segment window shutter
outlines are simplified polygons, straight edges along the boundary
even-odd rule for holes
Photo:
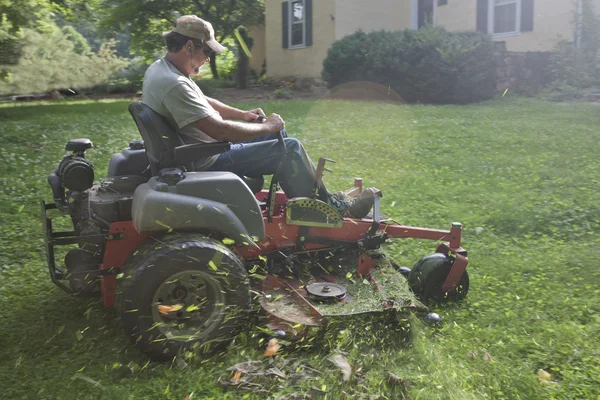
[[[477,0],[477,11],[476,30],[481,32],[488,33],[488,0]]]
[[[312,35],[312,0],[305,0],[305,27],[306,31],[305,33],[306,37],[305,38],[305,42],[306,46],[310,46],[313,44]]]
[[[283,3],[282,1],[282,47],[284,48],[288,48],[289,46],[288,34],[289,28],[288,1],[284,1]]]
[[[533,31],[534,23],[534,0],[521,0],[521,32]]]

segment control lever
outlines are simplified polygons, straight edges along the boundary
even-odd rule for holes
[[[312,197],[315,198],[318,196],[319,187],[322,183],[322,179],[324,172],[324,171],[333,172],[333,170],[326,167],[325,166],[326,162],[330,162],[335,163],[335,161],[324,157],[320,157],[322,158],[319,158],[318,164],[316,169],[315,184],[313,191]]]

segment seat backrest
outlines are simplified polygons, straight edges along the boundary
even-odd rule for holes
[[[181,138],[167,121],[167,119],[153,110],[148,106],[139,101],[135,101],[130,104],[128,109],[134,120],[144,141],[152,175],[156,176],[163,167],[161,164],[161,155],[170,150],[184,144]]]

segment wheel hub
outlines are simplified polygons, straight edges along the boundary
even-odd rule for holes
[[[152,309],[153,317],[159,328],[168,338],[178,340],[186,340],[199,335],[204,331],[213,329],[222,317],[224,298],[221,286],[214,278],[197,271],[184,271],[173,275],[161,284],[153,296]],[[172,307],[171,311],[164,312],[164,307],[162,313],[157,310],[159,306]]]
[[[187,297],[188,293],[188,291],[185,286],[180,285],[173,289],[173,298],[177,300],[183,300]]]

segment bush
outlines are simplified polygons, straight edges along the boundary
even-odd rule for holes
[[[580,34],[581,41],[578,47],[571,42],[566,40],[559,41],[555,47],[550,62],[550,70],[554,81],[540,92],[540,98],[557,101],[568,101],[582,99],[591,94],[597,93],[600,86],[600,18],[596,13],[593,5],[590,0],[584,0],[581,18],[575,17],[575,24]]]
[[[276,89],[273,93],[274,98],[279,99],[291,99],[293,96],[293,92],[289,89],[284,87],[282,88]]]
[[[436,103],[468,103],[492,98],[495,91],[496,74],[493,42],[489,36],[478,32],[449,32],[441,27],[428,26],[417,31],[407,30],[396,32],[379,31],[370,33],[358,32],[335,42],[329,50],[323,65],[322,78],[332,87],[351,81],[370,81],[384,85],[395,91],[405,100],[411,102]]]

